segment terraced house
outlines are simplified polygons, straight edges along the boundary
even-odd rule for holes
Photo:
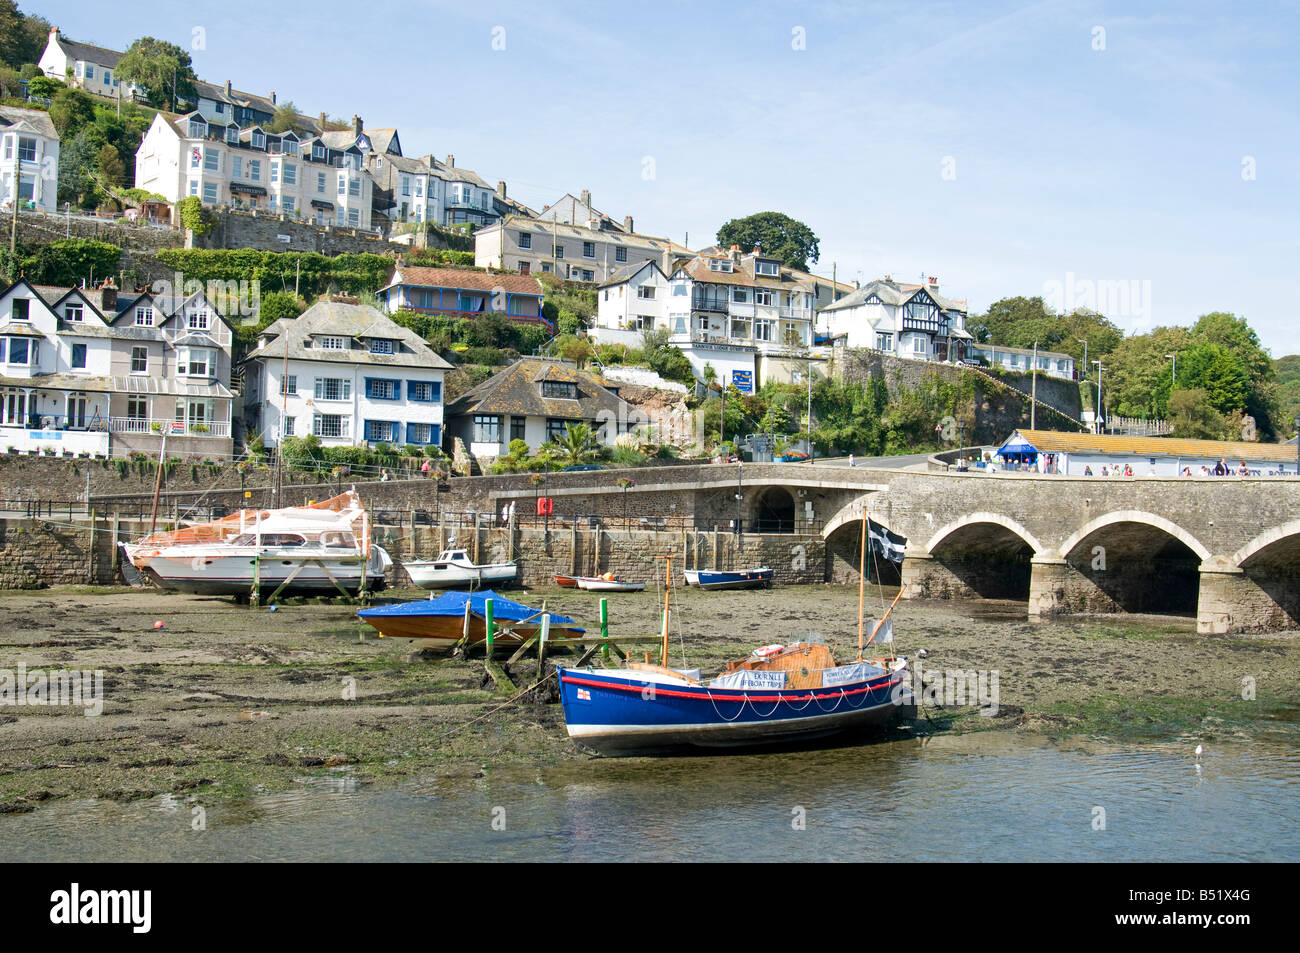
[[[946,299],[938,293],[938,278],[928,278],[925,285],[897,282],[887,277],[870,282],[846,296],[819,310],[819,321],[829,339],[841,339],[848,347],[873,349],[900,357],[922,360],[959,361],[968,357],[972,337],[966,330],[966,302]]]
[[[520,323],[552,324],[543,315],[544,290],[538,279],[527,275],[498,274],[458,269],[408,266],[399,260],[385,286],[378,293],[389,313],[404,310],[461,317],[472,317],[489,313],[503,314]]]
[[[416,159],[402,156],[395,130],[383,130],[393,135],[385,148],[377,148],[368,155],[367,168],[376,183],[376,206],[395,223],[419,222],[448,226],[468,223],[481,227],[499,221],[502,214],[500,207],[505,200],[505,184],[499,183],[496,192],[473,171],[456,167],[453,154],[440,163],[431,154]]]
[[[664,263],[667,258],[686,253],[686,249],[666,239],[637,235],[631,231],[631,218],[626,220],[626,230],[606,230],[599,227],[569,225],[543,218],[536,219],[510,215],[499,223],[475,231],[475,264],[480,267],[512,271],[522,274],[552,273],[569,280],[603,283],[615,271],[649,261]]]
[[[370,138],[362,132],[360,119],[354,117],[352,129],[305,138],[292,131],[270,134],[259,124],[244,129],[235,121],[218,122],[197,111],[181,116],[158,112],[137,151],[136,186],[162,195],[173,205],[188,196],[198,196],[205,205],[266,210],[325,225],[370,229],[374,181],[365,168],[365,155],[373,149]]]
[[[122,294],[109,282],[95,290],[34,286],[21,279],[0,293],[0,441],[15,451],[63,454],[122,455],[134,450],[157,454],[165,438],[168,454],[230,455],[232,449],[230,367],[232,334],[229,326],[201,292],[184,299],[137,293]]]
[[[245,418],[250,433],[261,434],[266,444],[277,445],[282,438],[315,435],[327,446],[391,444],[441,445],[443,418],[443,377],[450,366],[416,334],[396,324],[374,308],[344,301],[320,300],[296,319],[279,319],[260,333],[257,348],[245,359]]]

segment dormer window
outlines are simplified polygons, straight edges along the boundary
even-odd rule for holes
[[[390,339],[383,339],[375,338],[369,340],[369,353],[374,354],[392,354],[395,352],[394,341]]]
[[[779,265],[776,261],[755,260],[755,273],[758,275],[772,276],[774,277],[779,275]]]
[[[256,129],[252,132],[250,141],[252,147],[258,149],[266,149],[266,137],[264,133]]]
[[[29,311],[30,303],[28,299],[17,298],[12,301],[11,319],[25,321],[29,320]]]
[[[210,321],[208,312],[204,310],[190,312],[188,319],[188,328],[191,330],[200,330],[204,331],[208,330]]]
[[[724,259],[711,259],[709,265],[711,271],[728,273],[732,272],[732,264],[730,260]]]
[[[233,125],[226,128],[226,135],[225,137],[227,142],[232,144],[238,142],[239,128]]]
[[[84,314],[83,306],[79,304],[70,304],[65,306],[64,317],[66,321],[79,323],[83,322]]]
[[[575,382],[546,380],[541,382],[542,397],[577,399],[577,386]]]
[[[135,325],[139,327],[152,327],[154,323],[154,315],[152,307],[137,307],[135,310]]]
[[[318,348],[329,350],[347,350],[347,338],[339,336],[321,336],[316,339]]]
[[[188,131],[190,138],[201,138],[205,137],[207,129],[207,123],[199,117],[195,117],[189,121]]]
[[[299,154],[298,142],[291,138],[286,138],[281,141],[281,150],[285,155],[296,156]]]

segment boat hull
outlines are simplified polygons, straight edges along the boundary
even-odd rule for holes
[[[747,570],[731,571],[689,570],[684,572],[686,584],[708,590],[771,588],[773,583],[774,570],[765,567]]]
[[[473,586],[477,587],[495,583],[514,580],[518,574],[516,565],[471,568],[456,566],[439,566],[433,562],[414,561],[402,565],[415,586],[426,589],[455,588],[462,586]]]
[[[601,578],[583,577],[578,577],[576,581],[578,589],[602,592],[636,592],[643,591],[646,587],[645,583],[636,583],[606,580]]]
[[[630,671],[611,671],[559,668],[560,692],[569,736],[599,751],[614,753],[677,746],[726,747],[784,743],[888,723],[908,700],[902,668],[862,682],[822,689],[726,689],[686,684],[666,684]]]
[[[284,584],[297,567],[301,568],[280,594],[285,596],[308,594],[337,594],[338,590],[330,575],[346,589],[355,592],[360,585],[362,568],[358,558],[332,559],[328,557],[292,558],[293,554],[264,552],[259,555],[252,551],[217,555],[211,552],[177,553],[171,556],[166,551],[150,556],[143,566],[136,562],[134,545],[122,544],[128,561],[157,585],[182,592],[207,595],[248,595],[254,586],[255,573],[260,594],[270,594]],[[381,568],[388,558],[372,558],[367,573],[367,587],[371,592],[385,589],[387,581]]]

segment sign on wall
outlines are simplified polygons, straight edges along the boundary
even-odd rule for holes
[[[737,390],[746,393],[752,393],[752,376],[753,372],[748,370],[733,370],[731,373],[731,383]]]

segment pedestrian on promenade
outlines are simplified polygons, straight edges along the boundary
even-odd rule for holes
[[[855,459],[852,453],[849,456],[849,465],[851,468],[855,467]]]
[[[423,475],[427,476],[430,473],[431,467],[429,459],[425,459],[422,464],[420,471]]]

